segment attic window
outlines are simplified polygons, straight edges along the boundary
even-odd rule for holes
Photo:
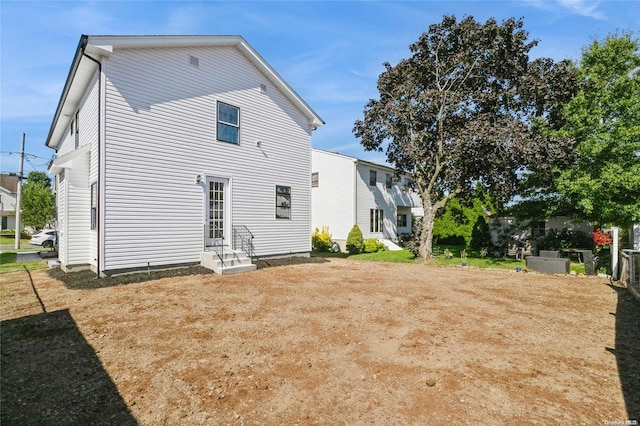
[[[260,84],[260,93],[265,94],[266,94],[267,90],[267,88],[266,84]]]
[[[190,65],[197,67],[199,67],[199,58],[191,55],[189,55],[189,61]]]

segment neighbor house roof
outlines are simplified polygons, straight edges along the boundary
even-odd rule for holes
[[[252,63],[269,78],[272,83],[281,90],[288,99],[308,118],[310,126],[314,129],[325,123],[309,106],[241,36],[234,35],[202,36],[172,36],[160,35],[138,36],[110,35],[82,35],[78,44],[74,57],[45,145],[52,148],[57,148],[62,136],[76,111],[86,88],[90,82],[103,56],[107,57],[116,49],[135,49],[173,47],[205,47],[234,46]]]
[[[0,187],[1,187],[12,193],[16,193],[19,180],[17,176],[13,175],[5,174],[0,174]]]

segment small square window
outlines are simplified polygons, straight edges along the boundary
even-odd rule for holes
[[[369,183],[370,186],[376,186],[377,180],[377,172],[374,170],[370,170]]]
[[[314,172],[311,176],[311,187],[318,187],[319,185],[319,174],[318,172]]]
[[[218,101],[217,106],[217,132],[216,139],[222,141],[237,144],[239,143],[239,108]]]
[[[286,186],[276,186],[276,219],[291,219],[291,188]]]

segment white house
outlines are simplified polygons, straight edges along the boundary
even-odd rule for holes
[[[238,263],[239,251],[221,255],[221,249],[245,249],[247,256],[258,257],[309,253],[311,224],[310,212],[311,132],[325,123],[241,36],[81,36],[80,40],[45,144],[57,151],[49,171],[55,176],[59,238],[59,260],[65,270],[86,266],[103,276],[145,268],[199,263],[228,267]]]
[[[422,216],[422,206],[420,198],[415,192],[407,190],[408,182],[406,177],[402,177],[399,181],[394,178],[394,169],[353,157],[317,149],[312,149],[312,175],[311,179],[312,209],[312,229],[328,226],[334,240],[344,245],[350,231],[355,224],[359,226],[365,238],[376,238],[380,240],[395,241],[398,235],[411,232],[412,222],[412,213]]]
[[[0,205],[1,223],[0,230],[11,229],[15,229],[15,217],[16,213],[15,209],[16,203],[16,195],[18,183],[18,177],[7,174],[0,174]]]

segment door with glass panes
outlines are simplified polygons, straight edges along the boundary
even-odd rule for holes
[[[228,179],[218,178],[207,178],[207,196],[205,236],[206,245],[209,247],[218,247],[230,244],[227,237],[229,228],[229,183]]]

